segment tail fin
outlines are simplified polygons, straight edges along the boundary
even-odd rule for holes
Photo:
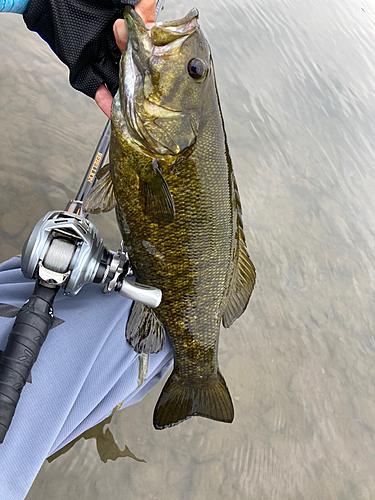
[[[174,370],[162,390],[154,411],[153,424],[156,429],[162,429],[174,426],[193,416],[202,416],[210,419],[227,423],[231,423],[234,418],[234,409],[230,395],[224,379],[218,370],[217,376],[201,385],[188,385],[186,379],[182,379],[176,375]]]

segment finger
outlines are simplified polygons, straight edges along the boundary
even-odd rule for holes
[[[136,4],[135,9],[138,14],[143,20],[148,27],[152,27],[155,23],[156,0],[142,0]]]
[[[128,37],[128,33],[125,21],[124,19],[117,19],[114,24],[113,29],[116,42],[117,45],[121,53],[125,50],[127,42]]]
[[[101,84],[98,88],[98,89],[95,95],[95,101],[99,107],[105,114],[109,119],[110,117],[111,111],[111,107],[113,98],[111,94],[107,88],[104,84]]]

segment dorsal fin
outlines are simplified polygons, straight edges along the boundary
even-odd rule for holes
[[[237,184],[232,173],[234,201],[237,214],[237,228],[236,237],[238,242],[237,255],[238,255],[237,262],[234,269],[229,292],[227,298],[226,307],[222,319],[223,326],[227,328],[243,313],[246,308],[255,284],[256,274],[254,266],[250,259],[246,248],[246,244],[242,220],[242,211]]]

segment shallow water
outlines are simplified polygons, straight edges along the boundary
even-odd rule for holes
[[[241,195],[247,243],[259,277],[247,312],[220,338],[219,362],[234,401],[236,416],[231,426],[197,418],[162,432],[152,429],[152,412],[162,385],[157,386],[142,402],[115,415],[109,426],[121,450],[127,445],[140,462],[128,457],[101,463],[93,439],[79,441],[68,453],[44,465],[26,500],[83,498],[120,500],[183,499],[370,499],[375,497],[375,441],[375,349],[374,314],[375,178],[373,165],[375,160],[375,71],[373,52],[375,37],[375,8],[365,1],[279,0],[232,2],[205,0],[195,4],[200,9],[201,25],[212,48],[228,140]],[[106,120],[91,101],[68,87],[67,71],[38,36],[27,31],[20,15],[0,15],[0,105],[1,135],[0,259],[19,253],[34,223],[49,210],[63,208],[78,188]],[[116,249],[120,236],[113,218],[94,217],[108,248]],[[168,1],[162,19],[184,16],[192,3]]]

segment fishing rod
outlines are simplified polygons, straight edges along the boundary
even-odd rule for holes
[[[81,190],[75,200],[69,202],[68,207],[71,211],[50,211],[37,223],[22,250],[21,269],[24,276],[36,282],[31,296],[18,312],[5,349],[0,356],[0,443],[2,443],[10,425],[23,388],[29,379],[31,370],[50,329],[53,318],[53,302],[60,288],[64,290],[64,295],[75,296],[86,284],[97,283],[104,285],[103,292],[117,291],[122,296],[142,303],[153,308],[161,303],[162,294],[159,289],[128,280],[133,273],[128,255],[122,247],[116,252],[110,250],[105,247],[97,229],[93,223],[79,213],[82,209]],[[91,162],[86,176],[83,191],[87,189],[86,183],[92,168]]]
[[[21,269],[24,276],[36,282],[31,296],[20,309],[17,315],[4,352],[0,353],[0,444],[3,442],[10,425],[23,388],[30,379],[30,373],[52,324],[54,299],[61,287],[64,291],[64,295],[75,296],[86,284],[97,283],[104,285],[103,292],[117,291],[124,297],[141,302],[150,307],[155,308],[161,303],[162,294],[159,289],[131,281],[126,279],[133,274],[128,255],[122,247],[116,252],[110,250],[105,247],[97,229],[84,213],[83,204],[94,183],[108,151],[110,138],[110,121],[108,121],[101,136],[81,185],[75,198],[69,201],[65,211],[50,211],[35,226],[23,248],[21,259]],[[156,19],[162,7],[165,0],[159,0],[156,9]]]
[[[97,174],[102,166],[109,148],[110,135],[111,131],[111,125],[110,120],[108,120],[95,150],[87,171],[76,196],[75,199],[70,200],[65,210],[79,215],[83,210],[83,203],[87,196],[90,192],[95,182]]]

